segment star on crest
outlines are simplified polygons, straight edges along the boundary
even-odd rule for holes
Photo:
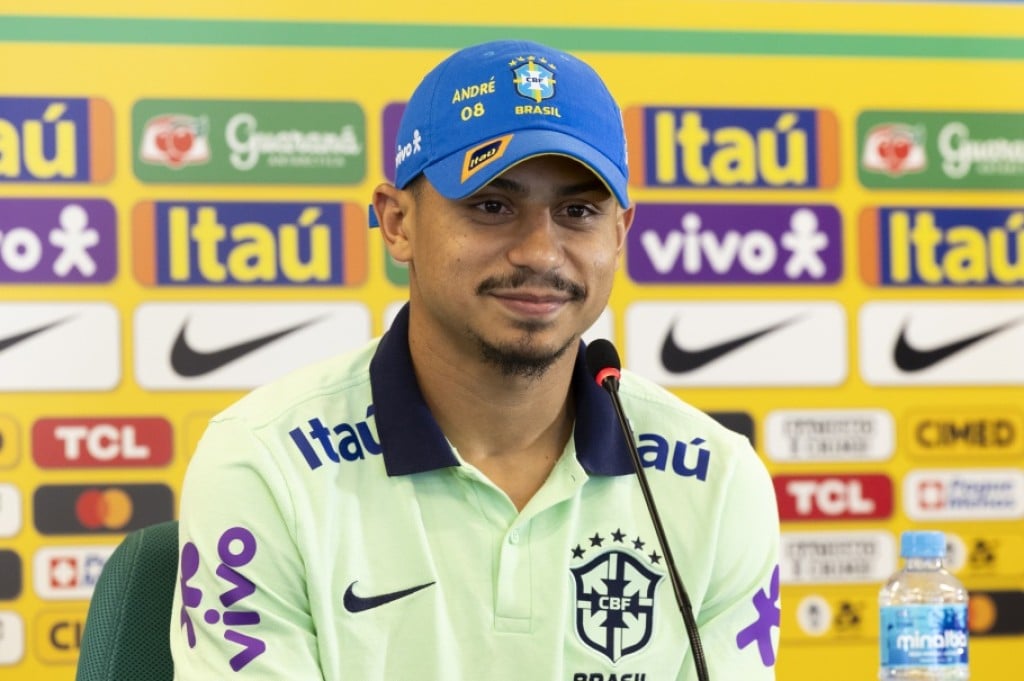
[[[650,552],[644,551],[649,542],[643,541],[639,535],[632,539],[619,527],[603,535],[597,530],[583,541],[570,548],[571,560],[583,560],[591,549],[597,553],[626,550],[633,551],[652,565],[661,565],[665,557],[657,552],[659,547],[656,543]],[[604,546],[606,541],[610,542],[609,548]],[[621,544],[621,548],[614,546]]]

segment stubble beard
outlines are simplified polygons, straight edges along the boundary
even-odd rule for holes
[[[539,379],[579,340],[574,334],[561,346],[552,351],[536,347],[534,337],[548,326],[545,322],[519,322],[516,327],[523,333],[517,342],[499,344],[490,342],[481,335],[471,331],[478,345],[482,358],[489,364],[497,368],[503,376],[533,379]],[[581,303],[587,299],[587,292],[585,287],[553,273],[535,275],[524,268],[519,268],[509,276],[488,278],[477,287],[476,294],[481,295],[500,287],[517,288],[532,280],[536,280],[555,290],[569,293],[571,304]]]
[[[534,346],[534,334],[542,328],[543,324],[523,324],[519,327],[524,333],[518,342],[501,344],[493,343],[474,333],[482,357],[486,362],[497,369],[504,377],[513,378],[539,379],[572,347],[578,342],[577,337],[572,337],[562,345],[552,351]]]

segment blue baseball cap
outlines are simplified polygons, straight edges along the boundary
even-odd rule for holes
[[[599,177],[623,207],[629,207],[626,141],[621,111],[600,77],[590,66],[563,51],[534,42],[503,40],[467,47],[451,55],[426,75],[411,97],[401,119],[396,142],[396,187],[403,188],[423,172],[437,191],[451,200],[469,196],[515,164],[540,155],[564,155],[583,164]]]

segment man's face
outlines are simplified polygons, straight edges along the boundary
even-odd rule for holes
[[[392,256],[409,264],[412,333],[427,335],[419,339],[487,360],[509,375],[534,376],[541,374],[592,325],[607,304],[618,259],[633,210],[622,210],[602,182],[589,169],[568,158],[548,155],[530,159],[510,169],[469,198],[453,201],[440,196],[422,177],[413,193],[413,204],[404,221],[406,242],[396,250],[391,243]]]

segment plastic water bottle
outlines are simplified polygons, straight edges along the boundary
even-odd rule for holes
[[[937,531],[907,531],[902,534],[900,555],[905,559],[904,568],[892,576],[879,593],[880,619],[880,647],[881,659],[879,679],[883,681],[963,681],[969,679],[968,658],[967,592],[961,583],[942,566],[946,548],[944,533]]]

